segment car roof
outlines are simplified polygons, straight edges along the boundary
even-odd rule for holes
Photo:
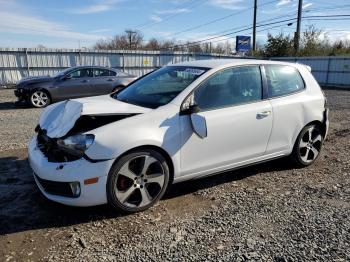
[[[259,64],[270,64],[291,65],[295,66],[300,64],[284,62],[266,60],[252,59],[229,59],[223,58],[225,59],[217,59],[199,60],[184,62],[182,62],[174,64],[168,65],[171,66],[188,66],[195,67],[214,68],[225,67],[242,65]]]
[[[76,67],[71,67],[71,69],[75,69],[86,68],[97,68],[106,69],[119,72],[121,71],[118,69],[113,68],[109,67],[101,66],[74,66]]]

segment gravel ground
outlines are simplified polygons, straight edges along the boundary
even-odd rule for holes
[[[116,213],[107,206],[88,208],[72,208],[53,203],[43,198],[35,187],[27,161],[25,146],[37,121],[40,110],[32,109],[14,109],[11,103],[11,90],[0,90],[0,119],[1,123],[0,142],[0,261],[28,260],[59,261],[130,261],[236,261],[257,260],[280,261],[350,261],[350,158],[349,154],[350,136],[350,91],[326,90],[330,106],[331,129],[321,155],[314,165],[301,169],[295,169],[282,159],[203,179],[175,185],[165,198],[155,207],[142,213],[125,216]]]
[[[34,131],[35,126],[37,125],[41,109],[28,108],[24,109],[17,109],[14,104],[16,98],[13,93],[13,89],[0,89],[0,124],[1,128],[0,135],[0,151],[6,150],[6,149],[25,148],[27,147],[27,143],[29,139],[32,135]]]

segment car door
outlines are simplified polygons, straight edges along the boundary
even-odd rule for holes
[[[199,86],[193,93],[194,101],[200,108],[198,115],[205,118],[207,130],[207,137],[201,138],[194,133],[189,116],[185,115],[180,116],[180,121],[182,132],[181,165],[182,175],[201,173],[210,171],[214,171],[264,155],[271,131],[273,118],[271,105],[268,100],[263,100],[263,87],[260,66],[246,66],[229,68],[216,73]]]
[[[94,95],[99,95],[111,93],[113,89],[115,81],[116,81],[116,73],[110,70],[103,68],[93,68],[93,77],[91,81],[91,87],[90,85],[91,93]]]
[[[60,80],[60,81],[57,85],[57,97],[60,99],[75,98],[89,96],[90,88],[90,82],[92,78],[92,72],[91,68],[81,68],[71,72]]]
[[[264,65],[267,80],[268,94],[273,109],[274,115],[273,129],[272,130],[271,136],[267,150],[268,153],[283,152],[291,152],[294,144],[294,140],[304,125],[304,109],[305,111],[304,103],[308,103],[307,99],[313,99],[312,96],[305,96],[305,84],[298,70],[292,66],[282,65]]]

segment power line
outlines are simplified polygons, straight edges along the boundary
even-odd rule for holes
[[[142,23],[134,27],[137,28],[142,28],[147,25],[151,25],[152,24],[157,23],[157,20],[156,22],[152,21],[149,21]],[[185,2],[185,4],[190,2],[191,3],[192,3],[196,1],[199,1],[197,0],[189,0]],[[188,8],[188,6],[179,6],[179,8]],[[165,17],[165,18],[168,17],[172,16],[175,14],[170,14],[170,15]],[[178,12],[177,16],[179,14]],[[160,20],[159,22],[161,22]]]
[[[250,10],[254,8],[253,7],[252,5],[251,7],[241,10],[219,18],[203,23],[193,27],[188,28],[184,30],[176,32],[170,35],[170,36],[174,36],[178,35],[198,29],[214,23],[219,22],[234,16]],[[288,13],[292,14],[290,15],[283,15],[270,19],[263,20],[257,23],[258,24],[264,22],[271,21],[282,18],[290,16],[294,16],[294,11]],[[326,8],[327,10],[344,9],[342,8],[349,6],[350,8],[350,5],[344,5],[340,6],[333,6],[330,8]],[[325,9],[319,8],[317,9],[310,9],[303,11],[304,13],[309,12],[318,11],[322,11]],[[258,6],[258,7],[262,7],[278,1],[274,0],[275,1],[270,1],[266,3],[259,5]],[[233,29],[229,29],[219,32],[222,33],[227,32],[232,30]],[[242,27],[235,27],[238,29],[243,27],[245,26],[240,26]]]
[[[145,28],[148,27],[154,26],[154,25],[162,23],[171,19],[179,15],[183,14],[185,13],[174,13],[176,14],[172,14],[168,16],[167,16],[160,21],[153,22],[147,23],[137,28],[140,30]],[[183,6],[179,8],[185,9],[190,8],[204,4],[207,0],[190,0],[189,2],[193,3],[187,6]]]
[[[192,31],[199,28],[215,23],[219,22],[234,16],[250,10],[254,8],[252,5],[251,7],[243,9],[244,10],[237,11],[225,16],[214,19],[198,25],[181,31],[176,32],[170,35],[174,36],[185,33],[186,32]],[[259,7],[266,6],[266,5],[279,1],[274,0],[257,6]]]
[[[200,43],[207,42],[207,41],[219,38],[237,33],[238,33],[253,29],[252,28],[252,26],[251,26],[244,29],[231,32],[217,36],[212,37],[204,39],[197,41],[184,44],[176,45],[172,46],[172,48],[175,48],[185,46],[191,46],[196,45]],[[307,19],[308,18],[325,18],[336,17],[334,18],[341,17],[350,17],[350,15],[320,15],[318,16],[304,16],[303,18]],[[287,19],[270,23],[260,24],[256,26],[259,27],[276,24],[280,24],[286,22],[290,22],[298,19],[296,18],[290,18],[292,19]],[[224,40],[219,40],[222,41]]]

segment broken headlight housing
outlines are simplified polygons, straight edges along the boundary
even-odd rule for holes
[[[57,144],[60,150],[61,150],[71,155],[81,157],[83,156],[85,151],[91,146],[94,140],[94,135],[90,134],[78,134],[76,135],[70,136],[66,138],[57,140]]]

